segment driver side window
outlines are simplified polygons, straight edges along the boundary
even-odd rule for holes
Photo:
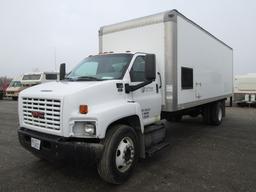
[[[145,75],[145,57],[143,56],[138,56],[135,60],[131,69],[130,74],[131,82],[142,82],[146,80]]]

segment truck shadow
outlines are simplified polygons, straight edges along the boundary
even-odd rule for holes
[[[165,141],[170,144],[164,149],[158,152],[151,157],[140,161],[150,166],[150,164],[155,162],[159,160],[164,157],[166,152],[171,153],[171,152],[174,147],[182,145],[187,143],[189,141],[187,140],[195,139],[195,141],[197,137],[200,137],[206,134],[214,129],[214,127],[204,124],[204,123],[201,116],[200,116],[196,118],[187,117],[183,118],[181,122],[164,122],[164,123],[166,127],[166,135]]]

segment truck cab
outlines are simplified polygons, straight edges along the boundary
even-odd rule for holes
[[[61,81],[38,85],[25,90],[20,94],[19,111],[22,116],[20,125],[34,130],[46,133],[54,134],[65,137],[71,137],[94,138],[103,139],[110,124],[120,119],[132,116],[137,119],[138,128],[142,133],[144,126],[160,120],[161,102],[161,94],[158,87],[158,83],[153,74],[150,80],[146,78],[146,54],[142,53],[122,53],[120,54],[104,54],[92,56],[85,59]],[[45,119],[41,118],[37,119],[33,115],[33,110],[44,113]],[[87,125],[94,129],[88,129],[88,133],[84,129]],[[41,104],[36,109],[33,105],[38,102]],[[135,87],[142,84],[143,82],[143,87]]]
[[[119,130],[123,129],[132,136],[120,144],[122,149],[119,150],[126,159],[119,159],[119,166],[120,170],[124,170],[133,165],[133,160],[145,156],[145,148],[143,135],[145,126],[155,123],[160,122],[161,104],[161,93],[159,89],[159,79],[156,79],[157,72],[154,55],[143,53],[122,53],[118,54],[112,53],[110,54],[102,54],[88,57],[85,59],[61,81],[38,85],[22,91],[19,97],[19,107],[20,121],[19,138],[23,146],[40,156],[47,147],[54,148],[56,143],[65,149],[69,147],[71,143],[75,149],[79,149],[79,139],[83,139],[86,144],[88,150],[92,150],[95,154],[95,158],[99,158],[104,151],[102,142],[107,138],[111,130],[122,125],[127,125]],[[68,139],[73,142],[58,142],[56,141]],[[164,135],[156,139],[159,140],[163,139]],[[54,140],[50,139],[54,134]],[[151,145],[149,140],[147,145]]]

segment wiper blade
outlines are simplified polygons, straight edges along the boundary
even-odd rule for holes
[[[91,76],[82,76],[78,77],[74,80],[81,81],[87,81],[85,80],[92,81],[101,81],[104,79],[99,79],[99,78]]]
[[[74,81],[75,79],[70,77],[66,77],[65,80],[67,80]]]

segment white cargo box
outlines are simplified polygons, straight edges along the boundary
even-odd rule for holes
[[[99,32],[99,52],[106,52],[110,51],[117,52],[127,52],[125,51],[151,53],[156,54],[156,63],[161,75],[162,83],[162,111],[175,111],[184,109],[226,98],[232,95],[233,89],[233,53],[232,48],[227,45],[193,22],[175,10],[158,14],[116,24],[102,27]]]
[[[256,92],[256,74],[246,74],[248,75],[244,75],[236,76],[235,79],[235,88],[234,92],[237,93],[241,93],[246,92],[244,93],[251,92]]]

